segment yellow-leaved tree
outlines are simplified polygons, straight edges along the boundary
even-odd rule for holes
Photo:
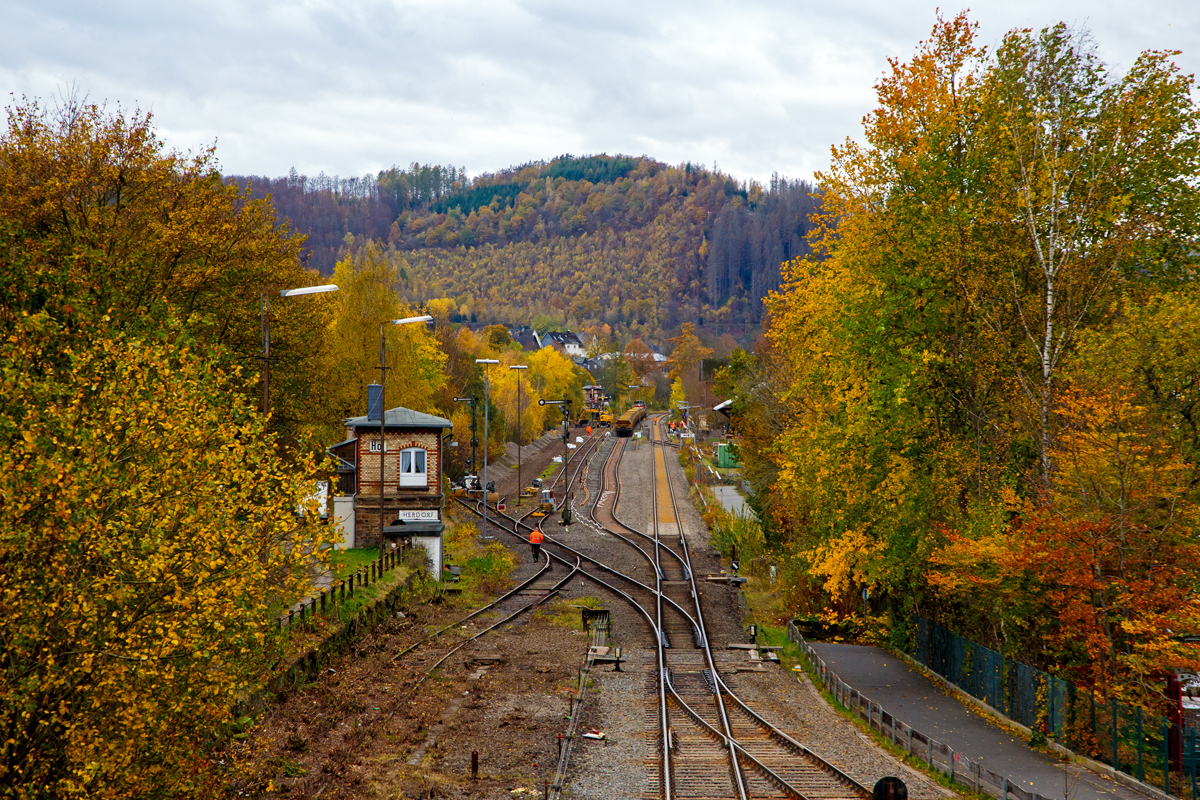
[[[268,202],[253,200],[223,182],[213,148],[190,154],[166,150],[156,134],[149,114],[115,112],[69,99],[54,111],[27,100],[8,109],[7,127],[0,136],[0,216],[21,230],[16,246],[55,260],[54,292],[72,295],[89,307],[109,313],[106,328],[130,331],[153,330],[170,314],[201,351],[237,359],[250,374],[261,374],[263,345],[260,322],[263,299],[275,297],[271,305],[272,429],[283,434],[285,443],[302,443],[322,421],[324,410],[312,388],[321,385],[323,334],[329,322],[327,296],[280,299],[278,291],[321,283],[321,276],[303,267],[298,258],[302,238],[277,222]],[[247,381],[246,394],[261,399],[261,382]]]
[[[298,514],[312,490],[313,463],[286,463],[244,391],[246,379],[239,369],[206,362],[179,336],[98,335],[108,318],[79,316],[61,305],[34,310],[36,297],[18,313],[4,313],[0,363],[4,387],[0,397],[0,493],[4,508],[0,526],[0,638],[5,656],[0,677],[0,794],[13,797],[112,797],[193,795],[220,779],[220,770],[206,758],[238,700],[260,685],[280,650],[269,624],[272,609],[304,592],[308,560],[330,531],[310,513]]]
[[[55,117],[30,104],[11,110],[0,144],[0,561],[0,796],[21,798],[207,795],[223,775],[213,756],[238,700],[261,685],[282,653],[271,624],[272,612],[305,592],[309,564],[329,534],[308,505],[318,465],[282,445],[258,410],[258,304],[261,293],[311,281],[294,256],[298,242],[275,224],[269,206],[247,202],[219,179],[209,151],[194,159],[163,152],[146,117],[109,116],[100,108],[69,104]],[[286,328],[305,352],[319,345],[319,313]]]
[[[434,335],[422,324],[388,325],[387,321],[419,315],[395,293],[401,266],[392,254],[384,251],[373,241],[352,250],[336,267],[333,280],[341,288],[334,298],[334,317],[329,330],[327,375],[324,382],[328,396],[329,418],[333,420],[366,414],[367,385],[379,382],[381,325],[386,342],[385,354],[388,368],[386,402],[389,408],[401,406],[428,413],[434,412],[439,390],[446,379],[443,370],[447,358]]]

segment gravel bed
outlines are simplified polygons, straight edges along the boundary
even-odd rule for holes
[[[705,611],[709,638],[725,681],[763,716],[868,787],[885,775],[900,775],[914,800],[930,800],[952,796],[947,790],[905,766],[873,743],[866,735],[827,706],[813,687],[794,673],[772,665],[761,673],[734,672],[741,655],[726,649],[728,644],[747,641],[735,587],[702,581],[699,587]],[[647,628],[623,601],[615,601],[613,622],[616,641],[624,643],[632,662],[623,675],[605,671],[597,676],[598,692],[593,696],[598,718],[612,741],[590,744],[577,758],[571,769],[570,798],[636,800],[657,792],[657,729],[644,710],[646,687],[654,672],[654,650],[644,647]],[[621,464],[622,491],[617,514],[626,523],[646,532],[652,529],[650,483],[653,458],[649,441],[631,440]],[[697,578],[721,572],[723,565],[709,542],[708,531],[694,505],[686,498],[686,479],[673,447],[665,452],[678,502],[678,514]],[[621,569],[637,568],[648,579],[652,576],[645,559],[619,540],[579,525],[555,535]],[[593,469],[600,469],[603,459],[598,455],[593,461]]]
[[[657,757],[650,738],[646,735],[643,702],[646,691],[646,683],[653,671],[629,665],[620,673],[609,671],[592,674],[597,685],[593,699],[598,711],[599,727],[608,737],[602,741],[579,739],[575,748],[568,795],[576,800],[636,800],[657,790],[657,786],[648,786],[648,776],[644,767],[646,761]]]
[[[743,700],[769,721],[868,788],[872,788],[879,779],[886,776],[899,776],[906,784],[909,797],[918,800],[953,797],[952,793],[918,772],[907,767],[875,744],[866,734],[831,709],[806,677],[771,665],[764,673],[740,673],[735,676],[724,676],[725,683]]]

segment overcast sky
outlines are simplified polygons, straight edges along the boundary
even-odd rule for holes
[[[160,135],[173,147],[188,151],[214,142],[225,173],[281,175],[293,166],[305,174],[358,175],[416,161],[465,166],[471,175],[565,153],[645,154],[669,163],[715,164],[738,178],[807,177],[827,164],[830,144],[861,134],[861,119],[874,105],[873,85],[887,68],[887,57],[907,58],[935,23],[936,2],[655,2],[365,1],[151,0],[0,0],[0,86],[8,95],[49,98],[74,83],[93,100],[152,110]],[[1043,27],[1059,21],[1087,24],[1106,62],[1123,69],[1144,49],[1179,49],[1182,69],[1194,74],[1200,65],[1200,1],[1146,0],[1136,3],[1072,0],[1020,0],[972,7],[982,43],[995,44],[1010,27]],[[942,6],[948,16],[961,7]]]

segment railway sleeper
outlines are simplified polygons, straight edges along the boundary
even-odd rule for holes
[[[672,698],[682,711],[697,724],[707,737],[721,745],[724,749],[733,751],[733,759],[740,770],[743,760],[788,796],[804,800],[810,800],[780,775],[745,749],[735,741],[729,740],[702,717],[676,694],[674,687],[670,687]]]
[[[740,713],[742,719],[748,720],[759,729],[766,732],[771,739],[792,752],[802,756],[823,774],[838,784],[851,790],[852,795],[867,799],[873,795],[872,791],[820,756],[810,750],[767,721],[735,695],[728,686],[723,686],[722,695],[730,698]]]

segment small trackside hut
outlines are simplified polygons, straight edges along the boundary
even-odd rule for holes
[[[444,446],[452,430],[452,423],[447,419],[401,407],[388,409],[384,415],[382,441],[380,437],[380,390],[373,383],[368,389],[368,414],[344,420],[347,439],[328,449],[337,461],[338,480],[334,512],[343,530],[347,548],[378,546],[380,535],[380,512],[384,515],[383,534],[386,544],[409,543],[424,546],[432,563],[432,574],[440,577],[443,567],[442,533],[445,498],[443,491]],[[381,454],[383,470],[382,485],[380,480]]]

